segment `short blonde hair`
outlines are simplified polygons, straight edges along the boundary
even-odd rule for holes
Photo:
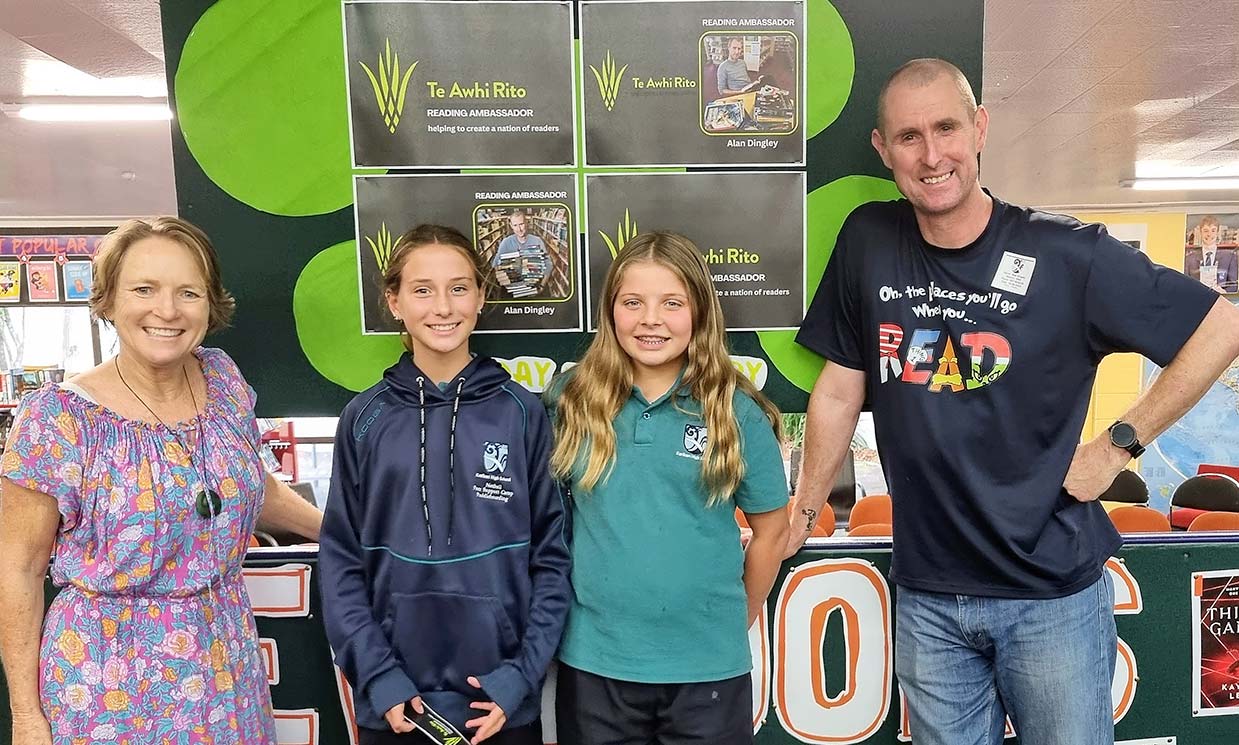
[[[115,302],[116,288],[125,255],[134,244],[146,238],[161,237],[171,240],[189,249],[198,258],[207,289],[209,312],[207,333],[211,333],[227,327],[235,311],[235,298],[223,287],[218,256],[206,233],[190,222],[174,216],[161,216],[149,220],[135,219],[127,220],[106,236],[93,260],[93,283],[88,305],[93,318],[111,322],[109,315]]]

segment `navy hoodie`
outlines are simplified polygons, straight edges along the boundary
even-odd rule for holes
[[[329,497],[320,538],[319,571],[324,623],[337,663],[354,689],[358,725],[374,729],[390,729],[382,716],[389,708],[418,695],[463,731],[465,721],[485,715],[469,702],[494,700],[507,715],[507,727],[528,724],[539,716],[543,677],[559,643],[569,603],[569,519],[564,492],[548,473],[552,428],[540,400],[520,386],[492,358],[477,356],[442,390],[416,367],[408,353],[386,371],[382,381],[351,400],[339,419]],[[481,680],[481,692],[465,682],[470,675]]]

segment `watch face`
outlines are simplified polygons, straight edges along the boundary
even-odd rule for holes
[[[1135,444],[1136,438],[1134,428],[1130,425],[1124,422],[1120,422],[1113,425],[1110,430],[1110,437],[1113,444],[1120,448],[1129,448]]]

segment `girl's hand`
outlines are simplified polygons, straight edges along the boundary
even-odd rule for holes
[[[16,745],[48,745],[52,744],[50,725],[41,712],[14,712],[12,718],[12,735],[11,744]]]
[[[415,729],[414,725],[406,720],[404,714],[404,703],[399,703],[388,710],[384,716],[392,731],[396,733],[405,733],[413,731]],[[409,702],[417,713],[425,713],[420,696],[412,698]]]
[[[478,745],[488,738],[500,731],[506,722],[506,714],[496,703],[488,701],[472,702],[469,707],[488,712],[484,715],[466,722],[466,728],[476,728],[476,733],[471,741],[471,745]],[[466,681],[472,686],[478,689],[482,688],[480,681],[475,676],[469,676]]]

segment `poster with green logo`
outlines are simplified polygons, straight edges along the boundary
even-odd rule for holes
[[[400,331],[383,298],[382,279],[398,246],[401,233],[423,222],[458,229],[474,247],[486,268],[490,293],[475,333],[527,331],[581,331],[581,293],[578,287],[576,181],[575,174],[443,175],[414,175],[360,176],[355,179],[358,260],[363,334],[396,334]]]
[[[586,164],[606,166],[691,166],[763,164],[802,165],[805,159],[804,92],[804,4],[798,0],[749,1],[691,0],[680,2],[582,2],[580,23]]]
[[[586,243],[588,282],[586,293],[591,302],[590,329],[596,329],[599,310],[596,306],[606,273],[620,247],[639,232],[655,230],[678,232],[694,242],[709,266],[729,331],[797,328],[803,316],[805,256],[804,174],[796,172],[748,172],[590,175],[586,179],[587,226]]]
[[[349,0],[344,4],[345,47],[353,167],[366,167],[575,166],[572,90],[573,12],[569,2],[377,2]]]

